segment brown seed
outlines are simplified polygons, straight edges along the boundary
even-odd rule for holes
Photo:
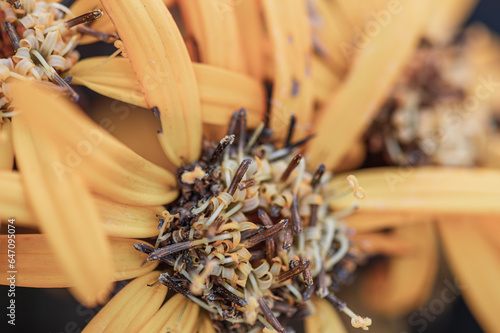
[[[262,312],[267,320],[276,331],[281,332],[285,332],[284,328],[275,316],[267,304],[264,299],[258,299],[258,302],[262,311]]]
[[[248,168],[252,161],[250,158],[245,158],[241,163],[237,170],[229,187],[227,191],[230,195],[234,195],[236,191],[238,185],[241,181]]]
[[[78,25],[90,22],[92,22],[102,17],[103,13],[102,11],[97,9],[98,10],[93,10],[89,12],[76,17],[65,21],[66,27],[69,29]]]
[[[281,182],[286,182],[292,171],[297,167],[300,162],[302,158],[302,155],[298,154],[294,156],[294,157],[290,162],[287,168],[283,173],[281,178]]]
[[[14,51],[16,51],[19,49],[20,45],[20,40],[18,35],[14,26],[11,22],[5,21],[4,22],[4,26],[8,36],[12,44]]]
[[[301,273],[306,269],[308,269],[309,265],[310,262],[308,261],[303,262],[299,264],[296,264],[292,265],[292,261],[298,263],[298,261],[292,260],[291,263],[292,268],[285,272],[280,273],[276,278],[276,283],[281,283],[296,276]]]
[[[242,245],[248,247],[252,247],[257,244],[267,239],[268,238],[284,229],[287,225],[289,220],[285,219],[267,229],[261,232],[249,239],[245,241]]]

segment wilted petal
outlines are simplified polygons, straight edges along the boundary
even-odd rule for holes
[[[362,282],[360,293],[363,303],[370,307],[374,312],[395,316],[405,314],[426,302],[433,288],[438,264],[438,251],[435,228],[433,223],[417,223],[394,228],[393,234],[401,240],[416,249],[406,256],[389,258],[387,263],[380,263],[367,272]]]
[[[58,181],[77,172],[81,173],[90,186],[92,190],[113,200],[134,205],[155,205],[168,203],[176,198],[177,194],[175,177],[167,171],[145,160],[120,142],[92,121],[73,104],[64,98],[46,89],[42,89],[29,83],[16,81],[11,84],[12,95],[15,107],[21,109],[26,115],[27,120],[33,127],[42,128],[47,135],[51,137],[52,145],[58,149],[61,159],[56,162],[52,161],[50,165],[51,173]],[[28,90],[31,98],[25,98]]]
[[[347,43],[346,57],[358,54],[345,81],[336,94],[332,95],[317,119],[315,130],[317,136],[309,147],[310,160],[314,166],[324,162],[328,168],[334,168],[350,148],[353,142],[359,138],[383,103],[392,86],[416,48],[422,34],[424,24],[427,19],[426,10],[430,1],[414,1],[399,5],[402,11],[397,15],[393,15],[390,23],[385,27],[380,27],[380,33],[374,36],[361,46]]]
[[[500,286],[498,282],[500,278],[499,249],[487,239],[476,222],[478,221],[494,223],[498,224],[498,219],[454,216],[454,217],[439,220],[439,228],[446,256],[451,268],[458,280],[458,286],[469,308],[484,330],[488,332],[496,332],[498,328],[498,310],[500,306]]]
[[[347,331],[343,324],[338,311],[334,309],[332,305],[325,300],[316,298],[312,301],[316,310],[314,314],[310,316],[305,319],[305,331],[308,333],[328,333],[330,332],[347,333]]]
[[[437,214],[461,213],[468,214],[500,214],[500,208],[497,200],[500,195],[500,171],[493,169],[443,168],[431,167],[401,168],[384,168],[360,170],[355,173],[361,186],[367,191],[367,198],[360,202],[361,212],[366,213],[394,213],[409,212],[416,213],[420,216],[433,216]],[[351,196],[333,202],[333,208],[344,209],[351,206],[353,200]],[[332,183],[332,188],[341,188],[345,183],[345,175],[338,175]]]
[[[242,42],[237,23],[235,9],[239,4],[237,2],[196,0],[189,1],[180,1],[179,5],[186,30],[187,39],[186,43],[194,42],[195,47],[199,55],[198,61],[207,64],[237,72],[243,73],[247,73],[247,66],[246,59],[243,52]]]
[[[306,2],[301,0],[293,0],[282,3],[271,0],[263,0],[262,2],[268,34],[272,44],[272,59],[274,63],[273,88],[273,93],[271,101],[270,126],[274,133],[274,139],[278,140],[286,138],[292,113],[297,117],[297,129],[295,139],[302,139],[311,129],[313,105],[313,94],[311,72],[312,51],[311,38],[311,32]]]
[[[54,288],[69,287],[73,286],[72,281],[58,262],[56,254],[50,245],[46,236],[41,234],[20,234],[16,236],[16,269],[19,273],[16,278],[16,285],[24,287],[47,288]],[[141,242],[139,240],[130,239],[110,238],[111,251],[113,262],[113,280],[127,280],[147,273],[153,270],[158,263],[148,262],[142,265],[146,259],[147,255],[134,249],[134,244]],[[6,268],[8,259],[7,254],[7,235],[1,235],[0,240],[2,258],[0,258],[0,263]],[[9,282],[2,276],[1,284],[5,284]]]
[[[26,119],[28,113],[17,114],[13,121],[13,139],[18,165],[20,169],[25,190],[40,226],[55,253],[58,262],[70,278],[71,285],[75,286],[73,292],[79,301],[88,306],[94,306],[98,303],[105,301],[110,291],[112,278],[112,261],[109,244],[105,235],[97,210],[90,194],[79,174],[73,173],[66,175],[64,179],[59,179],[53,169],[53,164],[62,162],[59,154],[56,150],[53,142],[43,133],[44,129],[32,126]],[[25,112],[25,107],[19,109]],[[40,108],[35,111],[41,112]]]
[[[126,286],[114,297],[109,302],[92,320],[85,328],[83,332],[87,333],[102,332],[137,332],[159,309],[165,298],[168,288],[158,282],[159,272],[155,271],[135,279]]]
[[[103,5],[110,16],[124,44],[128,56],[139,80],[149,108],[158,107],[163,132],[158,136],[167,156],[175,165],[186,164],[196,160],[201,150],[202,124],[198,88],[192,64],[182,37],[171,15],[161,0],[150,0],[146,2],[138,0],[102,0]]]
[[[8,119],[4,119],[0,126],[0,170],[12,170],[14,162],[14,153],[12,143],[12,130],[11,121]]]
[[[175,294],[168,302],[164,304],[158,312],[144,325],[140,331],[140,333],[158,332],[167,332],[168,330],[183,333],[188,333],[193,332],[195,327],[197,326],[197,322],[199,310],[199,306],[180,294]]]

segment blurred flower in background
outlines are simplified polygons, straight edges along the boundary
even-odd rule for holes
[[[469,28],[463,35],[458,28],[474,3],[385,1],[295,1],[279,6],[273,1],[155,1],[143,6],[131,1],[77,2],[72,6],[85,12],[100,8],[110,17],[84,26],[85,39],[120,34],[112,57],[94,57],[79,61],[61,75],[116,101],[98,100],[86,111],[101,125],[144,157],[171,171],[167,171],[141,158],[90,121],[71,102],[55,98],[27,84],[12,83],[12,95],[29,131],[41,133],[34,151],[45,151],[44,141],[55,146],[55,153],[22,162],[16,150],[17,171],[5,173],[3,182],[16,199],[0,208],[1,218],[18,217],[26,226],[45,233],[19,236],[19,286],[44,287],[78,286],[73,291],[79,300],[91,306],[106,299],[109,282],[139,276],[95,318],[99,320],[136,314],[140,323],[153,319],[167,292],[162,286],[144,288],[158,277],[155,263],[139,266],[147,256],[132,249],[133,239],[156,237],[160,205],[170,203],[176,196],[174,176],[177,168],[197,160],[202,150],[202,135],[211,140],[220,140],[227,132],[227,125],[234,111],[246,107],[248,128],[256,129],[263,120],[273,131],[276,142],[297,142],[315,134],[304,151],[307,163],[314,167],[324,162],[328,170],[351,170],[363,164],[374,168],[354,172],[369,195],[358,211],[345,219],[358,232],[352,239],[368,256],[391,258],[382,265],[373,265],[358,290],[373,312],[400,317],[428,301],[438,266],[437,224],[452,269],[463,285],[467,303],[485,329],[493,330],[495,308],[500,297],[494,297],[496,224],[499,173],[491,167],[498,164],[492,142],[496,138],[495,113],[498,96],[495,92],[496,37],[481,27]],[[340,324],[330,305],[322,301],[306,325],[308,331],[329,331]],[[184,309],[183,322],[197,316],[197,307],[177,294],[162,309],[174,323],[173,310]],[[56,170],[74,182],[72,186],[58,184],[53,162],[66,166],[76,150],[77,165]],[[330,205],[335,212],[352,211],[352,201],[339,198]],[[148,305],[144,312],[128,305],[124,295],[135,295]],[[331,189],[341,187],[346,177],[341,175],[328,185]],[[84,142],[93,144],[91,153],[77,155]],[[21,99],[26,90],[33,89],[33,101]],[[448,165],[474,167],[447,169]],[[83,233],[90,220],[94,225]],[[202,324],[209,331],[206,316]],[[97,277],[102,283],[90,285]],[[465,242],[476,250],[463,247]],[[153,109],[155,116],[143,108]],[[43,113],[32,112],[38,107]]]

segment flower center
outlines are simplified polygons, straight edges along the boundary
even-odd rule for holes
[[[33,79],[39,82],[52,82],[54,87],[63,91],[76,101],[79,97],[66,80],[61,78],[60,73],[72,67],[80,57],[79,53],[75,50],[81,35],[75,27],[80,24],[90,22],[102,17],[102,11],[95,10],[69,20],[63,20],[64,14],[71,14],[68,8],[60,4],[34,0],[21,3],[17,1],[0,1],[0,18],[5,23],[1,26],[3,47],[0,54],[0,79],[3,84],[9,77],[21,79]],[[8,107],[9,100],[2,94],[0,101],[0,108],[4,109]]]
[[[269,130],[262,124],[247,138],[245,110],[241,110],[233,115],[227,136],[217,145],[205,144],[200,160],[179,170],[180,195],[177,201],[169,205],[161,218],[159,235],[154,248],[137,243],[136,248],[149,254],[148,261],[159,260],[165,264],[165,271],[160,277],[159,281],[205,308],[221,331],[248,331],[258,321],[268,329],[284,332],[283,323],[292,316],[296,319],[308,315],[306,303],[313,295],[329,300],[339,309],[353,318],[353,326],[366,328],[370,323],[369,319],[357,316],[334,296],[335,291],[348,279],[363,256],[348,239],[348,229],[337,219],[346,212],[332,212],[329,207],[332,200],[351,192],[350,190],[340,193],[329,184],[331,177],[322,164],[315,172],[308,171],[303,157],[293,151],[309,139],[292,144],[288,139],[285,148],[277,149],[272,142]],[[352,185],[358,197],[364,197],[364,192],[351,175],[346,186]]]

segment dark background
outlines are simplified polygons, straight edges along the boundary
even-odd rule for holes
[[[99,309],[87,309],[77,303],[65,289],[42,289],[16,288],[16,328],[6,324],[8,319],[5,315],[5,310],[7,306],[7,287],[0,285],[0,305],[2,315],[0,319],[0,332],[76,333],[80,332]],[[445,333],[457,332],[478,333],[483,332],[473,318],[462,299],[460,299],[451,306],[450,313],[434,321],[422,333]],[[500,1],[494,0],[482,0],[470,18],[469,22],[480,21],[500,34]],[[117,287],[121,287],[125,284],[121,282]]]

